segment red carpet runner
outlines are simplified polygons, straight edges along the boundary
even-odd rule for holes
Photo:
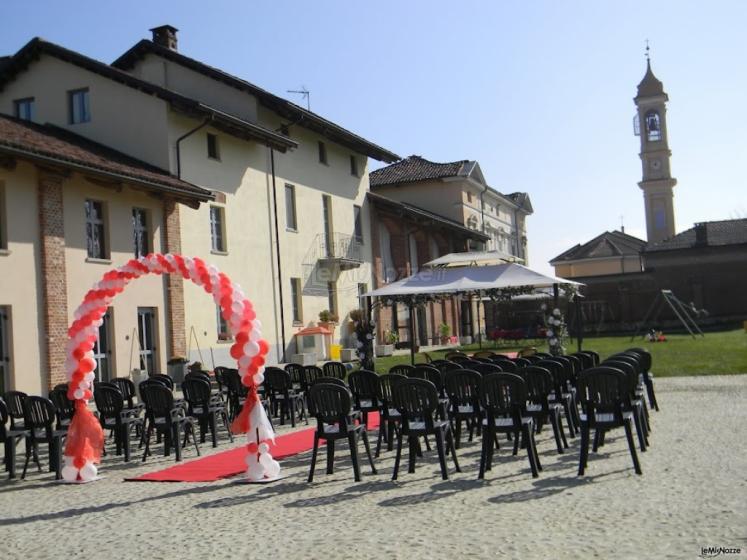
[[[164,469],[125,480],[132,481],[177,482],[210,482],[244,473],[246,469],[245,457],[246,449],[243,445],[226,451],[202,458],[183,463]],[[314,427],[301,430],[276,437],[276,444],[271,447],[270,451],[274,458],[278,460],[310,450],[313,445]],[[370,413],[368,422],[369,430],[378,427],[379,421],[378,413]],[[243,440],[243,435],[237,437]]]

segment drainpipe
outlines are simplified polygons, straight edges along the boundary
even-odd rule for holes
[[[274,149],[270,148],[271,174],[272,180],[273,202],[273,210],[275,231],[276,253],[276,261],[278,272],[278,285],[280,304],[281,339],[282,343],[282,353],[278,353],[279,363],[286,363],[286,341],[284,317],[283,285],[279,238],[277,199],[276,182],[275,166]]]
[[[480,194],[481,210],[482,233],[485,234],[485,230],[486,232],[484,217],[485,217],[484,206],[484,196],[488,189],[488,185],[485,185],[483,190]]]
[[[177,172],[176,174],[177,178],[181,179],[181,171],[180,148],[180,143],[188,137],[195,133],[209,124],[213,119],[213,114],[204,120],[200,125],[181,136],[176,140],[176,162]]]

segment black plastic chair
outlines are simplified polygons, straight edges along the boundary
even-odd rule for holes
[[[303,394],[304,387],[303,382],[303,371],[304,367],[300,364],[294,363],[289,363],[284,366],[285,371],[286,371],[290,374],[293,387],[298,393]]]
[[[397,374],[387,374],[379,376],[379,385],[381,393],[380,424],[375,455],[379,457],[382,440],[386,439],[387,445],[387,450],[392,451],[395,434],[399,437],[399,432],[402,418],[400,412],[395,408],[393,395],[396,385],[407,378],[405,376]]]
[[[614,368],[601,366],[585,370],[579,375],[578,384],[578,392],[582,411],[581,418],[581,443],[578,476],[583,476],[588,463],[590,439],[590,431],[595,429],[595,440],[596,434],[620,427],[624,428],[629,449],[636,474],[642,474],[632,434],[633,411],[624,411],[624,406],[627,395],[627,381],[624,373]]]
[[[331,377],[335,377],[344,381],[348,373],[344,364],[340,362],[334,361],[330,361],[323,364],[322,369],[324,373],[324,376]]]
[[[637,366],[622,357],[619,356],[614,359],[607,359],[599,365],[614,368],[624,373],[625,383],[625,399],[623,402],[623,410],[632,412],[641,452],[645,452],[649,446],[648,435],[649,430],[647,419],[647,411],[643,395],[637,393],[638,371]],[[604,431],[600,431],[600,437],[595,443],[595,447],[604,443]]]
[[[571,387],[570,382],[571,378],[567,373],[566,365],[562,362],[551,358],[546,358],[531,364],[534,366],[545,368],[552,373],[554,384],[554,390],[550,397],[550,402],[558,402],[563,405],[563,409],[567,422],[570,437],[575,438],[579,423],[578,410],[574,392]]]
[[[349,373],[348,384],[354,400],[354,408],[362,413],[362,422],[368,426],[368,416],[370,412],[379,412],[381,405],[381,391],[379,377],[375,372],[363,369]]]
[[[414,366],[407,364],[398,364],[391,367],[387,373],[392,374],[402,375],[407,377],[415,368]]]
[[[221,421],[228,434],[229,440],[233,443],[233,438],[229,427],[227,410],[224,403],[219,396],[213,394],[209,381],[198,375],[186,375],[181,387],[188,406],[188,414],[197,420],[200,430],[200,442],[204,443],[206,439],[206,433],[210,430],[213,448],[217,447],[217,435],[218,421]]]
[[[7,426],[10,417],[7,406],[4,400],[0,398],[0,441],[4,446],[4,463],[5,469],[9,474],[9,479],[15,479],[16,457],[16,448],[21,439],[25,438],[28,433],[25,429],[14,429]]]
[[[444,356],[445,359],[450,361],[454,359],[455,358],[459,359],[462,358],[466,359],[470,358],[464,353],[459,351],[448,351]]]
[[[393,388],[394,403],[401,416],[401,432],[398,442],[392,480],[397,480],[401,456],[403,440],[407,437],[409,449],[409,460],[408,473],[414,473],[416,456],[419,452],[418,438],[422,436],[435,435],[442,476],[444,480],[448,480],[448,471],[446,463],[446,446],[451,452],[456,471],[461,472],[458,462],[449,420],[438,420],[436,416],[439,406],[438,393],[434,384],[427,380],[414,378],[407,378],[396,383]]]
[[[521,377],[510,373],[496,373],[483,376],[481,387],[481,404],[486,412],[486,417],[482,421],[483,430],[482,439],[482,449],[480,463],[479,479],[484,478],[485,470],[491,470],[492,466],[493,453],[498,434],[511,434],[514,439],[514,456],[518,453],[520,439],[526,449],[533,478],[538,477],[542,468],[536,448],[534,437],[534,420],[526,414],[525,406],[526,402],[526,386]]]
[[[231,368],[224,368],[222,372],[221,379],[226,391],[227,399],[229,421],[235,419],[238,415],[243,406],[248,394],[248,388],[241,383],[241,379],[237,369]]]
[[[519,366],[516,362],[508,358],[502,357],[495,357],[490,361],[494,364],[498,366],[502,372],[515,373]]]
[[[325,377],[324,371],[320,367],[313,365],[308,365],[303,367],[301,378],[301,393],[308,394],[308,390],[315,380],[321,377]]]
[[[48,470],[56,472],[56,479],[61,479],[62,459],[62,446],[67,432],[53,429],[56,418],[54,405],[51,400],[38,396],[27,396],[24,400],[24,425],[26,432],[26,457],[21,478],[24,480],[32,453],[40,473],[41,469],[38,458],[38,443],[48,444],[50,465]]]
[[[7,391],[3,397],[6,403],[8,409],[10,420],[10,425],[11,429],[24,429],[24,404],[27,394],[19,391]]]
[[[449,418],[454,430],[455,447],[460,449],[461,423],[465,422],[469,431],[469,441],[472,441],[474,432],[479,426],[482,415],[480,404],[480,392],[481,374],[470,369],[448,371],[444,376],[444,385],[449,401]]]
[[[351,457],[356,481],[361,481],[358,454],[358,439],[362,437],[373,475],[377,473],[374,465],[366,430],[365,423],[356,424],[353,415],[351,396],[347,389],[337,384],[316,383],[309,390],[310,407],[314,412],[317,422],[317,429],[315,430],[311,464],[308,480],[309,483],[313,481],[319,443],[320,440],[325,440],[327,449],[327,474],[333,474],[335,442],[340,439],[348,439]]]
[[[304,400],[303,395],[296,393],[292,386],[292,382],[290,374],[285,370],[275,367],[267,367],[264,373],[265,378],[264,385],[270,401],[271,410],[279,415],[281,425],[284,425],[286,414],[290,418],[291,426],[295,427],[297,414],[299,420],[304,419],[308,425],[308,418],[306,414],[306,406]]]
[[[501,366],[497,365],[493,362],[487,363],[482,363],[472,366],[470,369],[477,372],[482,375],[486,375],[492,373],[500,373],[504,371]]]
[[[147,382],[140,383],[139,390],[146,407],[146,425],[144,431],[145,449],[142,460],[145,461],[150,452],[150,439],[153,432],[164,436],[164,455],[169,457],[171,448],[175,448],[176,461],[181,461],[183,447],[191,434],[198,457],[200,453],[194,430],[194,418],[187,416],[184,407],[176,405],[172,393],[168,388],[157,382]],[[184,436],[184,443],[180,442],[182,432]]]
[[[554,383],[552,375],[547,369],[537,366],[531,366],[521,369],[516,373],[526,382],[527,394],[526,414],[534,419],[538,431],[545,422],[549,422],[552,428],[558,453],[562,454],[568,445],[562,422],[562,405],[557,402],[550,402],[549,397],[554,389]]]
[[[99,421],[103,430],[111,430],[114,434],[116,451],[116,455],[124,454],[125,463],[130,460],[130,445],[131,429],[136,428],[142,428],[143,420],[134,412],[126,407],[126,401],[116,385],[108,383],[100,383],[94,389],[94,400],[98,411]]]
[[[488,360],[492,359],[497,356],[494,352],[490,351],[478,351],[473,354],[473,359],[488,359]]]
[[[50,400],[52,401],[55,407],[56,419],[56,429],[59,430],[66,431],[68,428],[71,422],[75,412],[75,406],[74,401],[70,401],[67,396],[67,387],[63,388],[59,387],[52,390],[49,395]]]
[[[656,399],[653,381],[653,374],[651,373],[652,359],[651,354],[646,349],[640,348],[631,348],[626,351],[640,355],[643,380],[647,391],[650,407],[659,412],[659,407]]]

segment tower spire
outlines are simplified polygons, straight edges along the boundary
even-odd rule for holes
[[[650,65],[650,50],[649,41],[647,38],[645,41],[646,46],[645,49],[645,56],[648,64]]]

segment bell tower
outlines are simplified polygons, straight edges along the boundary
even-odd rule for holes
[[[637,89],[637,95],[634,99],[637,109],[635,120],[635,134],[639,136],[641,145],[642,179],[638,184],[643,192],[644,199],[647,230],[647,239],[649,243],[659,242],[675,235],[675,227],[673,203],[673,189],[677,181],[671,176],[670,165],[671,150],[668,145],[666,118],[666,104],[668,97],[664,91],[662,82],[655,77],[652,71],[647,46],[646,50],[647,70]]]

